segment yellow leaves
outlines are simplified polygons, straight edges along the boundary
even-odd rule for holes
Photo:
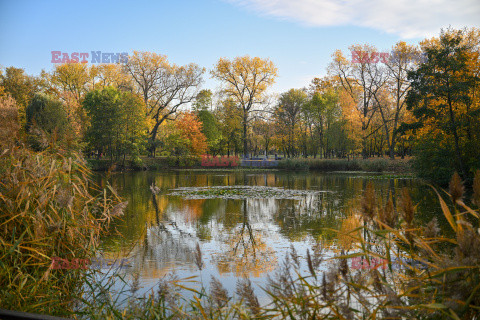
[[[266,243],[262,238],[262,234],[248,232],[245,227],[240,230],[236,230],[228,235],[227,242],[227,249],[216,257],[217,267],[220,274],[229,273],[233,273],[237,276],[248,276],[259,277],[266,272],[272,271],[277,266],[277,257],[275,251],[270,247]]]
[[[341,50],[335,50],[335,51],[332,55],[332,57],[335,63],[343,64],[347,64],[348,62],[348,58],[344,56]]]
[[[14,142],[20,128],[18,109],[15,100],[9,95],[5,95],[7,96],[0,97],[0,146],[6,147],[9,143]]]
[[[233,98],[244,108],[250,108],[252,103],[256,103],[262,99],[265,92],[268,87],[273,84],[277,75],[277,69],[272,61],[268,59],[262,59],[258,57],[251,58],[247,55],[242,57],[238,57],[232,60],[225,58],[220,58],[211,73],[212,76],[223,83],[225,93]]]
[[[133,55],[130,55],[128,61],[126,65],[131,68],[140,69],[146,71],[154,71],[159,68],[166,67],[170,67],[166,55],[163,55],[152,52],[133,51]]]
[[[360,230],[363,225],[362,218],[359,214],[352,213],[343,220],[342,219],[341,228],[338,234],[338,240],[341,247],[347,251],[353,248],[355,244],[361,242],[362,236]]]
[[[78,102],[81,97],[88,89],[87,83],[89,82],[90,76],[91,67],[85,64],[79,63],[67,63],[65,64],[60,64],[55,66],[55,69],[51,75],[47,75],[47,80],[52,87],[57,88],[57,92],[67,91],[73,93]]]
[[[205,70],[197,65],[192,63],[184,66],[178,66],[169,62],[166,56],[150,52],[144,52],[134,51],[132,56],[129,57],[128,62],[123,65],[123,70],[132,80],[132,86],[143,99],[146,106],[146,113],[149,118],[153,120],[153,127],[151,131],[152,139],[156,138],[156,129],[164,120],[173,118],[181,105],[191,102],[197,94],[196,90],[202,81],[202,76]]]
[[[103,64],[96,67],[96,72],[95,76],[99,79],[99,83],[101,87],[111,86],[115,87],[126,86],[129,84],[130,80],[126,74],[122,70],[122,66],[118,64]]]

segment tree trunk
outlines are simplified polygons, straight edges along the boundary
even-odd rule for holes
[[[244,152],[244,157],[247,158],[248,158],[249,154],[248,155],[248,150],[247,133],[247,119],[246,112],[244,109],[243,124],[243,134]]]

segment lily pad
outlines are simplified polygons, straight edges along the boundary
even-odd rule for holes
[[[211,199],[215,198],[232,199],[291,199],[298,200],[303,198],[308,195],[316,194],[327,191],[310,190],[294,190],[275,187],[257,186],[215,186],[211,187],[187,187],[174,189],[166,195],[175,196],[180,196],[186,199]]]

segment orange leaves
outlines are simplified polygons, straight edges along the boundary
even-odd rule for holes
[[[201,131],[202,127],[202,123],[200,122],[195,114],[191,112],[186,112],[180,114],[175,123],[175,127],[179,130],[182,137],[187,139],[190,141],[189,150],[193,155],[199,156],[205,153],[207,149],[207,143],[205,135]]]

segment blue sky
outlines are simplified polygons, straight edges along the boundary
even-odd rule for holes
[[[271,58],[278,68],[280,75],[271,91],[277,92],[307,86],[313,77],[325,75],[332,54],[337,48],[345,52],[351,44],[366,43],[377,46],[380,51],[387,51],[399,40],[415,43],[427,36],[437,35],[441,27],[480,26],[480,0],[447,1],[443,0],[427,1],[399,0],[395,2],[354,0],[349,2],[334,0],[202,0],[152,1],[10,1],[0,0],[0,65],[6,67],[11,65],[23,68],[30,74],[39,74],[42,69],[52,70],[51,51],[56,50],[64,52],[88,52],[92,51],[113,52],[152,51],[167,55],[170,61],[177,64],[196,63],[210,70],[220,57],[232,57],[246,55]],[[217,84],[206,74],[204,87],[215,90]]]

